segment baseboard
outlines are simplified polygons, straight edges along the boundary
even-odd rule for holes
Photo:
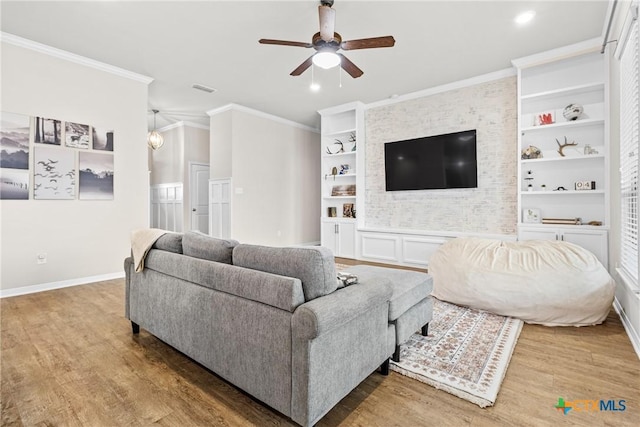
[[[63,288],[80,285],[88,284],[97,282],[122,278],[125,276],[125,272],[114,273],[85,277],[67,280],[34,285],[0,290],[0,298],[4,298],[40,292]]]
[[[618,314],[629,337],[633,347],[639,359],[640,359],[640,336],[638,335],[638,331],[635,331],[624,311],[616,297],[613,304],[615,310]]]

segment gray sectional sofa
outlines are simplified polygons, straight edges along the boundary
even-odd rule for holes
[[[126,284],[126,317],[131,320],[134,333],[141,327],[211,370],[228,381],[301,425],[313,425],[362,381],[380,366],[385,375],[396,344],[395,325],[389,323],[389,307],[392,291],[387,278],[371,276],[354,285],[338,289],[333,254],[323,247],[277,248],[240,244],[231,240],[221,240],[190,232],[183,234],[170,233],[159,238],[147,255],[143,271],[136,273],[131,257],[125,260]]]

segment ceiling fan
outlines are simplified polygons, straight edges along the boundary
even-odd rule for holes
[[[340,34],[334,32],[335,22],[335,10],[331,8],[335,0],[320,0],[319,15],[320,31],[313,35],[311,43],[266,39],[260,39],[258,43],[309,48],[313,48],[317,51],[289,74],[293,76],[299,76],[313,64],[317,65],[323,68],[330,68],[339,65],[355,79],[363,75],[363,71],[337,50],[350,50],[389,47],[394,47],[395,39],[391,36],[386,36],[346,41],[342,41]]]

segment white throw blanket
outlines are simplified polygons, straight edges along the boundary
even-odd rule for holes
[[[144,267],[144,259],[151,248],[158,238],[167,233],[167,231],[165,230],[150,228],[142,229],[133,230],[131,234],[131,246],[133,259],[136,273],[142,271]]]

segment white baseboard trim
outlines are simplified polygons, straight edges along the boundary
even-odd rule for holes
[[[74,286],[88,284],[97,282],[122,278],[125,276],[125,272],[116,272],[118,273],[113,273],[86,277],[67,280],[34,285],[7,289],[0,289],[0,298],[10,297],[52,290]]]
[[[629,337],[633,347],[639,359],[640,359],[640,336],[638,335],[638,331],[635,331],[616,297],[613,304],[616,312],[617,312]]]

